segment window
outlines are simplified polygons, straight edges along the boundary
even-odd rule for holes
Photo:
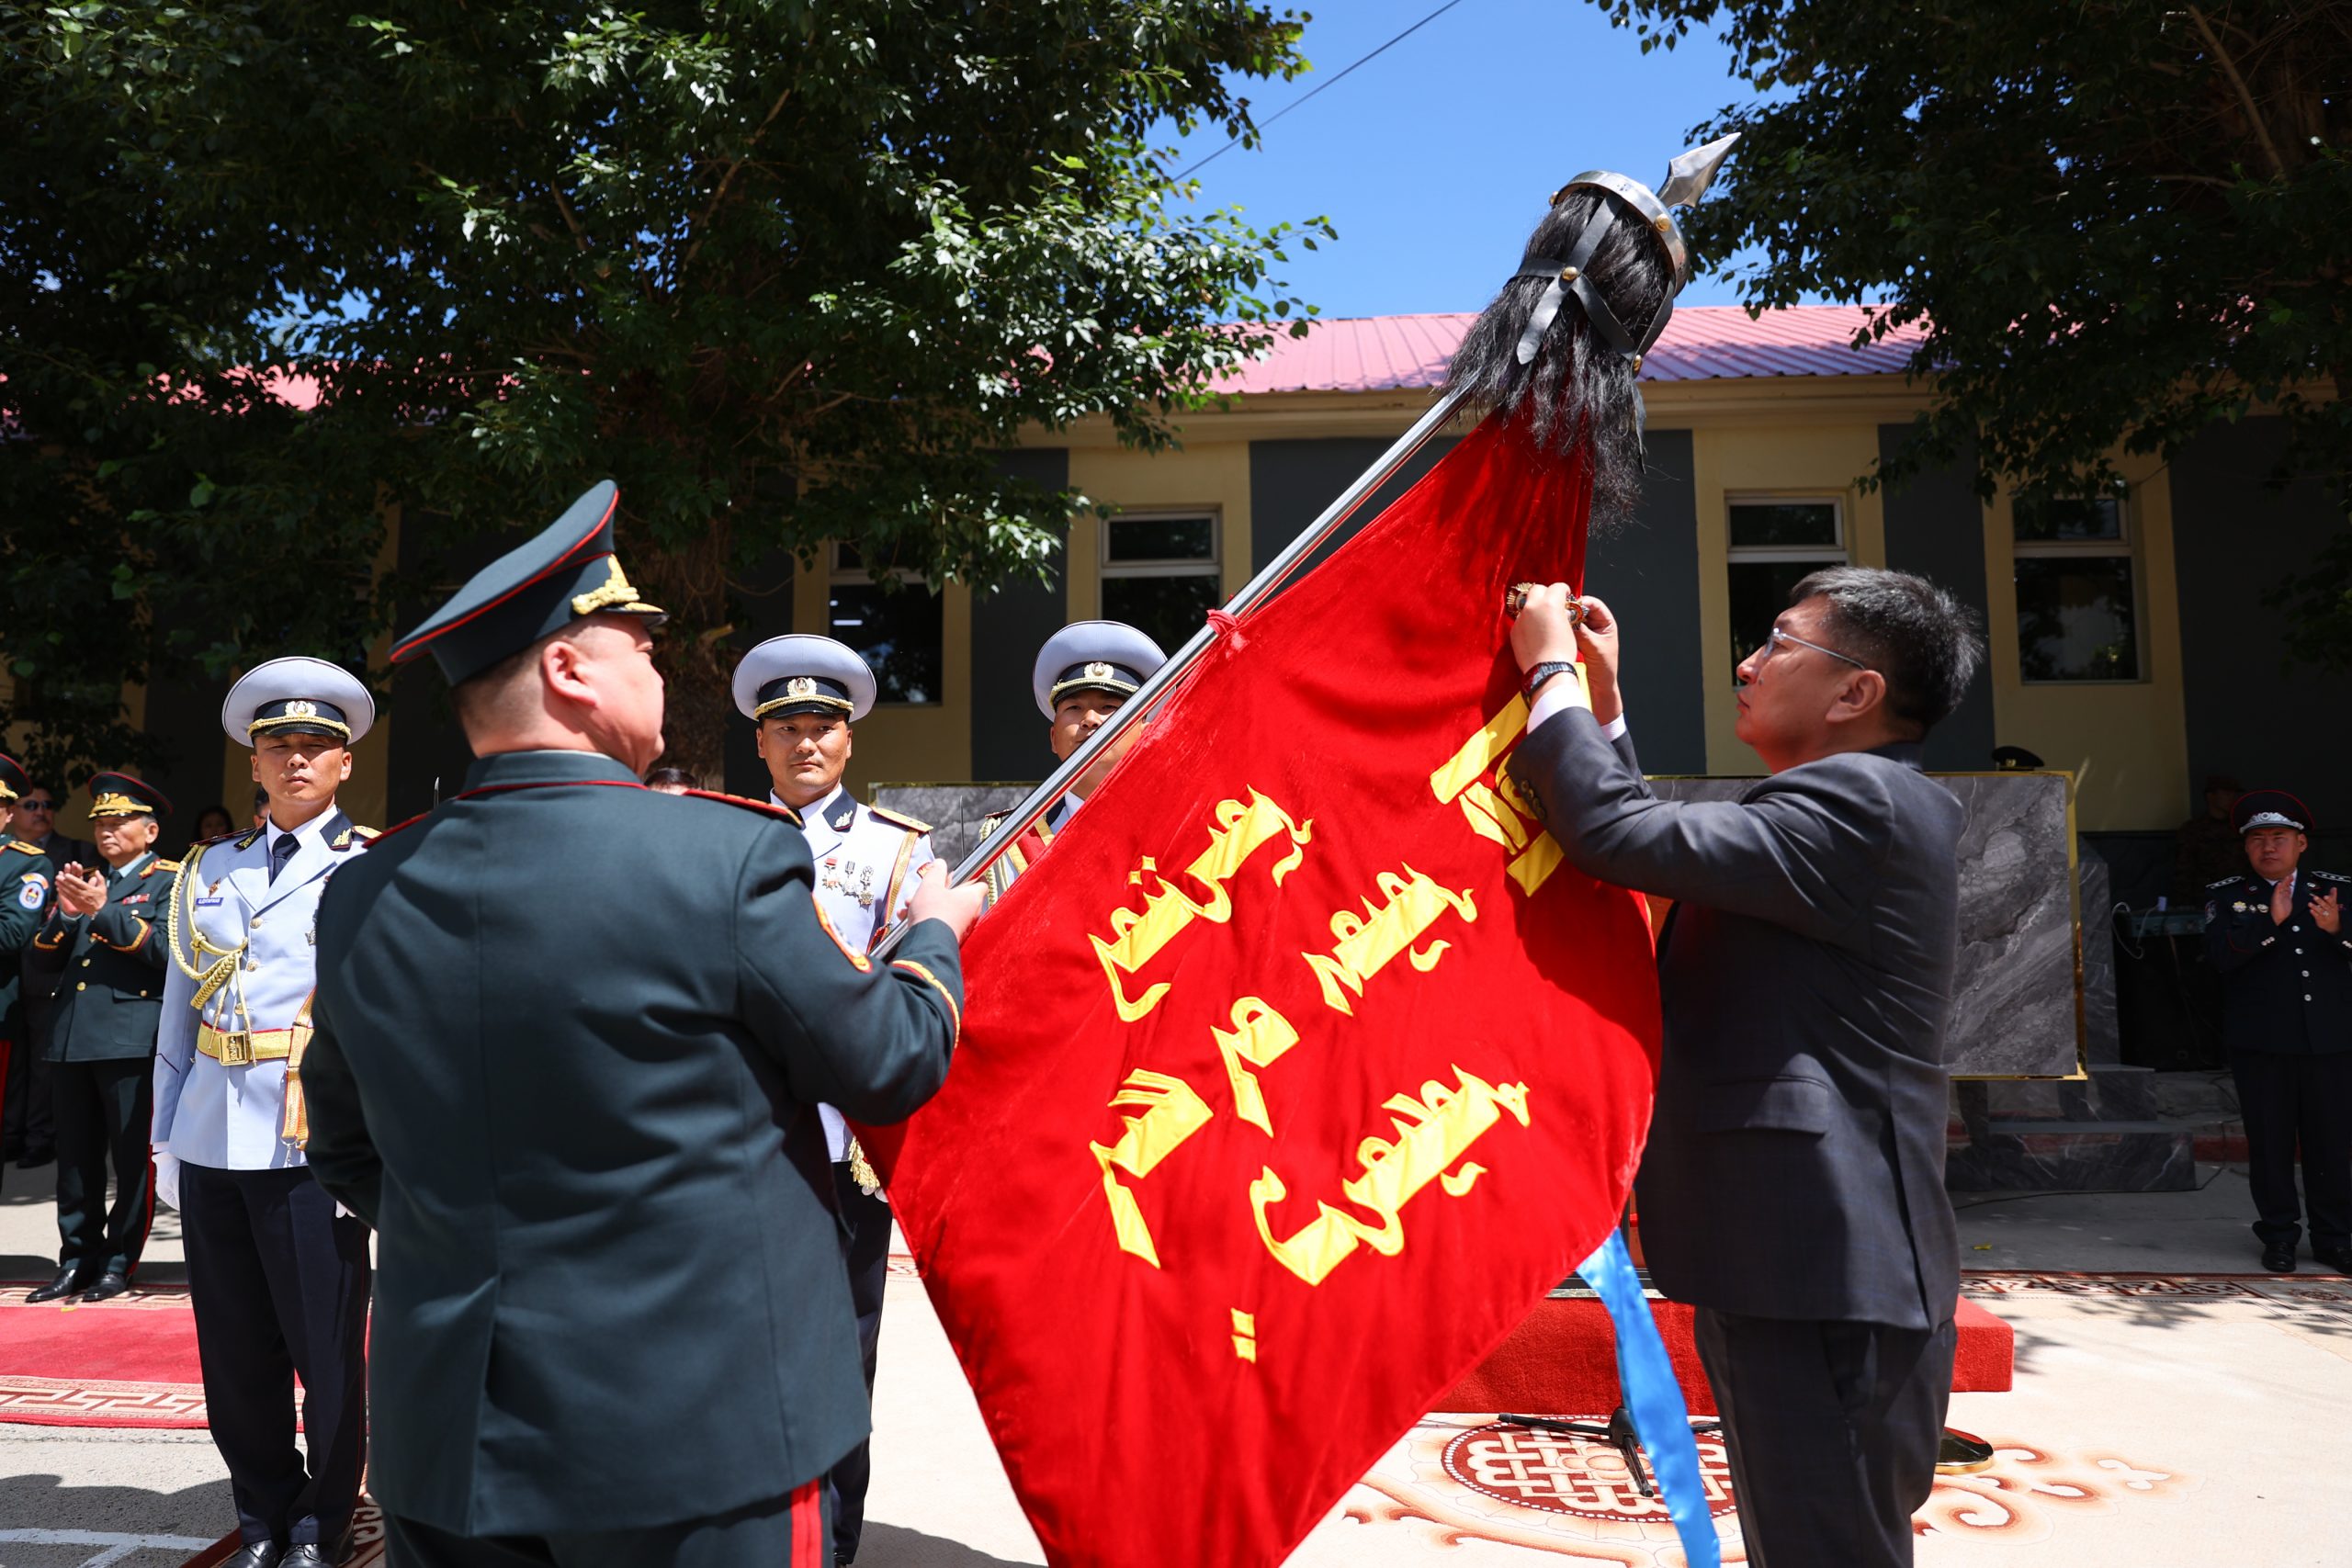
[[[1766,641],[1780,613],[1788,607],[1791,592],[1807,575],[1825,567],[1846,564],[1849,558],[1842,525],[1842,502],[1833,498],[1756,498],[1728,502],[1729,620],[1735,667]]]
[[[1120,514],[1101,524],[1101,615],[1136,626],[1172,654],[1203,625],[1206,613],[1223,603],[1219,517],[1210,512],[1177,514]]]
[[[2133,556],[2126,509],[2120,496],[2073,498],[2019,495],[2013,502],[2014,569],[2021,676],[2027,682],[2132,682],[2140,679]]]
[[[874,581],[853,545],[834,544],[829,588],[829,635],[858,652],[874,671],[880,703],[933,704],[942,701],[944,630],[941,597],[922,579],[898,572],[896,586],[887,589]]]

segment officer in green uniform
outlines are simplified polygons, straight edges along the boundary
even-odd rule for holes
[[[19,1002],[20,956],[39,931],[51,896],[56,867],[39,845],[0,829],[0,1087],[7,1084],[9,1061],[17,1051],[33,1051],[35,1043],[24,1037],[26,1026]],[[27,771],[12,758],[0,754],[0,807],[8,807],[9,827],[14,827],[14,805],[32,784]]]
[[[614,485],[604,483],[543,533],[482,570],[391,651],[395,662],[434,655],[477,759],[457,795],[381,838],[330,887],[318,918],[317,1031],[306,1059],[312,1170],[378,1233],[379,1269],[371,1351],[372,1483],[397,1568],[534,1563],[640,1568],[755,1563],[825,1568],[824,1475],[868,1434],[867,1406],[820,1103],[876,1124],[910,1115],[942,1083],[961,1013],[960,938],[980,899],[931,872],[914,893],[907,938],[887,961],[842,942],[818,919],[808,844],[790,809],[705,794],[657,795],[639,782],[662,751],[662,691],[649,632],[658,620],[613,555]]]
[[[51,1075],[57,1137],[57,1209],[61,1243],[59,1273],[28,1298],[38,1303],[79,1292],[84,1303],[106,1300],[128,1291],[152,1223],[154,1194],[150,1153],[153,1067],[166,965],[164,935],[178,866],[153,851],[169,802],[155,787],[127,774],[105,771],[92,778],[90,816],[103,870],[73,863],[60,870],[53,908],[34,944],[62,961],[58,1009],[44,1046]],[[114,1176],[114,1201],[107,1206],[108,1162]]]

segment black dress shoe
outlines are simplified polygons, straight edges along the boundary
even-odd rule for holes
[[[109,1269],[102,1275],[96,1283],[81,1295],[80,1300],[85,1303],[103,1302],[127,1292],[131,1285],[126,1274]]]
[[[2352,1246],[2322,1248],[2314,1247],[2314,1257],[2325,1268],[2338,1274],[2352,1276]]]
[[[274,1568],[286,1559],[282,1555],[282,1550],[274,1540],[246,1543],[219,1564],[217,1568]]]
[[[339,1556],[331,1553],[327,1548],[314,1543],[298,1543],[288,1546],[277,1561],[279,1568],[329,1568],[342,1560]]]
[[[75,1293],[83,1288],[85,1278],[79,1266],[63,1268],[49,1284],[32,1291],[27,1298],[28,1303],[37,1303],[58,1300]]]
[[[2262,1266],[2266,1270],[2275,1273],[2292,1273],[2297,1271],[2298,1264],[2296,1250],[2292,1245],[2277,1244],[2265,1247],[2262,1255]]]

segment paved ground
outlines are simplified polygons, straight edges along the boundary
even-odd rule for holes
[[[2352,1564],[2339,1533],[2352,1494],[2352,1285],[2306,1270],[2283,1288],[2226,1280],[2092,1286],[2036,1277],[2059,1270],[2245,1275],[2254,1269],[2244,1180],[2233,1171],[2207,1167],[2198,1193],[1961,1200],[1965,1266],[1988,1272],[1972,1288],[2018,1331],[2018,1386],[2012,1394],[1957,1396],[1951,1419],[2002,1444],[1995,1472],[1942,1484],[1925,1513],[1922,1564],[2069,1568]],[[1529,1453],[1514,1433],[1472,1440],[1467,1452],[1507,1462],[1477,1472],[1538,1478],[1521,1488],[1466,1486],[1443,1454],[1486,1416],[1430,1416],[1351,1492],[1293,1561],[1303,1568],[1412,1563],[1478,1568],[1538,1568],[1543,1562],[1665,1565],[1678,1561],[1656,1525],[1597,1521],[1565,1506],[1611,1495],[1613,1477],[1588,1454]],[[232,1517],[221,1467],[204,1434],[116,1433],[0,1424],[0,1568],[168,1568],[227,1529]],[[880,1386],[867,1568],[971,1568],[1042,1562],[918,1281],[891,1282]],[[28,1174],[10,1169],[0,1206],[0,1277],[30,1278],[47,1269],[52,1217]],[[151,1254],[155,1280],[183,1278],[176,1238],[165,1224]]]

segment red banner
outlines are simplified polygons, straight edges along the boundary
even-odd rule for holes
[[[1582,581],[1584,477],[1536,460],[1490,420],[1358,537],[1212,649],[1108,781],[970,937],[964,1038],[942,1095],[877,1152],[893,1168],[889,1193],[1026,1513],[1055,1564],[1275,1563],[1408,1427],[1603,1239],[1625,1201],[1648,1121],[1658,1018],[1648,936],[1634,898],[1568,868],[1498,770],[1526,722],[1500,604],[1514,581]]]

